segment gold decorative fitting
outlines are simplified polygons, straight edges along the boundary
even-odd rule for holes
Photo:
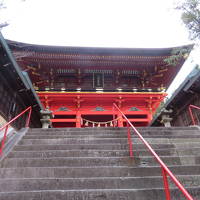
[[[166,69],[162,69],[158,71],[160,73],[168,71],[168,68],[164,68]]]
[[[35,72],[32,72],[33,76],[34,75],[40,76],[40,74]]]
[[[27,68],[32,70],[35,71],[37,69],[31,66],[27,66]]]
[[[159,74],[157,75],[153,76],[156,78],[164,77],[163,76],[163,74]]]

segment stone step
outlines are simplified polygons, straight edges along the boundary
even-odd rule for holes
[[[185,142],[183,143],[175,143],[173,144],[175,148],[199,148],[199,144],[200,144],[199,142],[187,142],[189,143]]]
[[[58,145],[67,144],[100,144],[104,145],[105,144],[127,144],[127,138],[99,138],[89,137],[85,137],[85,139],[66,138],[50,139],[22,139],[19,143],[19,145],[53,145],[60,144]],[[200,146],[200,138],[177,138],[173,139],[163,138],[146,138],[146,141],[150,144],[176,144],[195,143],[199,143],[199,148]],[[143,142],[138,138],[132,138],[133,145],[134,144],[139,144]]]
[[[112,130],[112,131],[125,130],[128,128],[126,127],[88,127],[84,128],[51,128],[47,129],[35,128],[30,128],[29,131],[32,132],[30,131],[44,132],[61,131],[71,132],[76,131],[81,131],[79,132],[86,131],[103,131],[101,132]],[[155,131],[164,130],[170,131],[179,130],[198,130],[200,129],[196,126],[190,127],[184,127],[176,126],[178,127],[172,126],[174,127],[137,127],[136,126],[137,130],[141,131],[148,130],[152,131],[157,130]]]
[[[200,149],[199,147],[193,148],[187,148],[181,147],[183,148],[177,148],[157,149],[154,148],[154,151],[160,156],[190,156],[188,155],[195,156],[199,156],[200,154]],[[147,156],[151,153],[146,149],[142,150],[137,150],[133,149],[134,155],[141,156]]]
[[[132,166],[134,165],[136,161],[128,157],[89,157],[85,158],[77,157],[57,157],[53,158],[8,158],[3,161],[0,165],[3,168],[27,167],[66,167],[70,167],[89,166]]]
[[[8,157],[11,158],[41,158],[60,157],[107,157],[111,156],[112,157],[117,156],[115,157],[125,156],[129,156],[129,152],[128,149],[126,150],[59,150],[39,151],[13,151],[9,153]],[[177,156],[196,155],[196,156],[200,155],[200,148],[196,148],[180,149],[171,148],[169,149],[154,149],[156,153],[160,156]],[[135,156],[149,156],[150,152],[147,150],[137,150],[133,149],[134,155]]]
[[[41,178],[35,179],[37,178],[21,179],[0,179],[0,192],[24,191],[29,191],[52,190],[68,190],[99,189],[138,189],[161,188],[164,179],[160,176],[156,176],[154,177],[105,177],[83,178],[62,178],[58,179],[52,178]],[[199,186],[200,179],[199,175],[194,177],[187,175],[185,176],[177,176],[178,180],[186,187],[192,187]],[[175,186],[170,180],[170,188],[175,187]]]
[[[99,167],[32,167],[10,168],[0,168],[0,179],[17,178],[80,178],[103,177],[144,177],[161,176],[161,168],[158,166],[152,166],[148,167],[140,166],[135,167],[131,166],[132,167],[109,166],[105,167],[104,165]],[[175,166],[169,166],[170,169],[176,176],[181,175],[190,175],[195,176],[200,174],[200,165],[185,165],[179,166],[173,165]]]
[[[39,158],[8,158],[3,161],[0,166],[3,168],[28,167],[49,167],[47,166],[56,167],[62,167],[67,166],[65,167],[93,166],[130,166],[128,167],[135,166],[154,166],[159,165],[152,156],[141,156],[139,157],[134,157],[134,159],[129,157],[85,157],[87,158],[81,157],[63,157]],[[160,156],[160,157],[167,166],[173,165],[177,165],[200,164],[200,157],[198,156]]]
[[[127,130],[127,127],[86,127],[84,128],[51,128],[47,129],[35,128],[30,128],[29,131],[42,132],[62,131],[69,132],[78,132],[86,131],[90,132],[95,131],[99,131],[103,132],[108,131],[122,131]],[[173,131],[179,131],[184,130],[182,131],[189,130],[199,130],[199,128],[198,126],[188,127],[182,127],[176,126],[178,127],[137,127],[135,128],[139,131]]]
[[[139,130],[199,130],[199,127],[197,126],[178,126],[164,127],[159,127],[153,126],[155,127],[151,126],[151,127],[146,126],[144,127],[135,127]],[[121,127],[124,128],[126,127]]]
[[[112,144],[66,144],[45,144],[37,145],[39,144],[31,145],[16,145],[14,149],[14,151],[39,151],[58,150],[99,150],[128,150],[130,145],[126,144],[110,143]],[[175,148],[175,145],[173,144],[156,144],[152,143],[151,146],[155,149],[160,149],[165,148],[163,149],[170,148]],[[135,144],[133,145],[135,150],[141,149],[145,149],[146,151],[146,147],[143,145],[145,144]],[[199,146],[199,143],[198,144]]]
[[[110,157],[118,157],[129,156],[129,152],[127,149],[126,151],[122,150],[113,151],[107,150],[52,150],[50,151],[12,151],[8,156],[8,158],[42,158],[61,157]],[[174,155],[178,156],[178,154],[175,149],[169,149],[171,150],[165,149],[161,150],[159,149],[154,151],[159,155],[166,155],[164,156]],[[133,151],[135,156],[146,156],[150,155],[150,152],[148,151]]]
[[[47,145],[64,144],[96,144],[117,143],[121,144],[125,143],[125,144],[127,143],[127,139],[111,138],[102,138],[98,139],[94,137],[85,137],[85,139],[67,138],[49,139],[24,139],[19,142],[19,145],[33,145],[38,144],[36,145],[42,144]]]
[[[17,199],[21,200],[30,199],[52,200],[56,199],[85,200],[95,199],[110,200],[154,199],[165,199],[165,195],[163,191],[163,181],[159,165],[150,154],[144,145],[138,137],[134,134],[132,139],[134,152],[134,159],[129,157],[126,128],[96,128],[85,128],[81,129],[75,128],[53,129],[29,129],[28,132],[9,155],[0,164],[0,199]],[[192,193],[193,197],[198,199],[200,196],[200,130],[194,127],[192,128],[179,127],[167,128],[162,127],[156,128],[142,127],[138,129],[147,141],[155,150],[163,161],[172,171],[183,184]],[[172,189],[172,199],[185,199],[177,189]],[[174,188],[174,185],[170,183],[170,187]]]
[[[51,131],[27,131],[29,132],[25,135],[101,135],[99,134],[108,135],[112,134],[117,135],[123,135],[127,133],[127,129],[121,130],[106,130],[102,132],[101,130],[93,130],[88,131],[83,129],[82,131],[70,131],[72,132],[59,130]],[[157,130],[142,130],[138,131],[142,134],[147,135],[157,135],[155,134],[162,135],[172,135],[177,134],[181,135],[186,134],[191,135],[196,134],[200,134],[200,130],[165,130],[165,129],[161,131]],[[133,132],[135,131],[131,130],[132,133],[135,133]]]
[[[120,200],[124,199],[129,200],[135,199],[133,200],[144,200],[161,199],[165,199],[165,193],[163,189],[157,189],[151,188],[153,189],[102,189],[96,190],[98,189],[82,190],[57,190],[35,191],[31,191],[9,192],[1,192],[0,195],[0,199],[3,200],[14,200],[12,199],[19,200],[31,199],[38,200],[53,200],[57,199],[62,200],[87,200],[92,200],[96,199],[101,200]],[[171,189],[171,197],[173,200],[177,200],[184,199],[184,197],[178,189]],[[190,188],[186,188],[192,195],[195,199],[199,199],[200,197],[200,188],[198,187],[188,187]]]
[[[22,139],[19,143],[19,145],[37,145],[42,144],[46,145],[65,144],[109,144],[114,143],[123,144],[127,144],[127,138],[100,138],[90,137],[86,137],[83,139],[67,138],[49,139]],[[187,139],[180,139],[182,142],[179,141],[179,139],[175,139],[157,138],[146,138],[146,140],[148,143],[161,144],[169,144],[172,142],[176,143],[176,142],[180,143],[187,142],[198,142],[198,138],[192,139],[191,138]],[[142,141],[138,138],[133,138],[132,142],[133,141],[135,143],[142,143]],[[199,140],[200,142],[200,137]]]
[[[51,151],[13,151],[7,156],[10,158],[42,158],[61,157],[110,157],[108,156],[114,157],[129,156],[129,152],[124,150],[111,151],[107,150],[67,150],[53,150]]]
[[[161,160],[168,166],[173,165],[187,165],[191,164],[196,165],[200,164],[200,159],[199,155],[197,156],[160,156]],[[155,161],[154,157],[146,156],[139,156],[141,157],[136,157],[134,158],[136,163],[137,164],[141,166],[152,166],[159,165],[158,162]]]
[[[59,135],[54,134],[52,135],[33,135],[29,135],[31,134],[24,136],[23,139],[50,139],[67,138],[75,138],[79,139],[92,138],[121,138],[125,139],[127,138],[127,134],[106,134],[88,135],[63,135],[65,134]],[[145,138],[180,138],[200,138],[200,134],[199,133],[197,134],[185,134],[179,135],[181,134],[168,135],[170,134],[162,135],[157,135],[159,134],[151,135],[142,134],[142,135]],[[138,138],[139,137],[135,134],[134,134],[130,137],[134,138]]]

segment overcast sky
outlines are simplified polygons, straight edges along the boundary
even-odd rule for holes
[[[132,48],[139,47],[153,48],[178,46],[192,43],[188,38],[188,33],[180,19],[180,13],[172,8],[175,8],[174,0],[55,0],[28,0],[24,1],[16,0],[4,0],[8,9],[1,10],[0,17],[1,21],[5,20],[9,22],[9,26],[4,28],[2,32],[5,38],[22,42],[38,44],[72,46],[119,47],[128,47]],[[192,57],[184,66],[182,70],[183,71],[172,90],[178,85],[183,78],[187,75],[194,65],[195,61],[191,64]]]

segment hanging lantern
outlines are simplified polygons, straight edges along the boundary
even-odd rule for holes
[[[95,127],[95,123],[92,123],[92,126]]]
[[[111,128],[113,125],[112,120],[110,123]]]
[[[107,127],[107,123],[105,123],[105,127]]]
[[[98,123],[98,127],[100,127],[100,123]]]

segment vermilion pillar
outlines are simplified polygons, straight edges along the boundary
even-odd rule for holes
[[[80,111],[77,111],[76,118],[76,128],[81,128],[81,116]]]

